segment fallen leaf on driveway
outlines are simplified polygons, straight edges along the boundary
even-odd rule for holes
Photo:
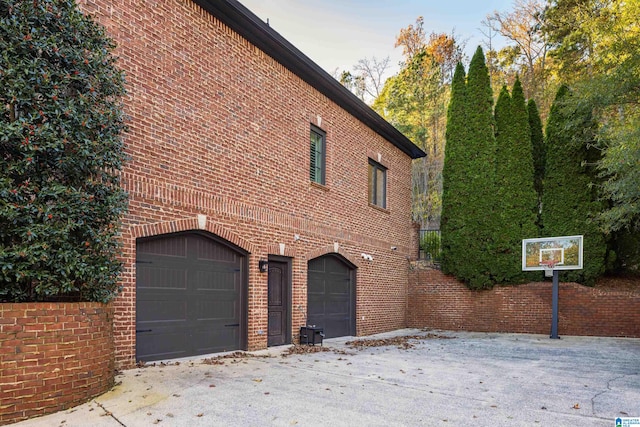
[[[242,361],[241,359],[252,358],[270,358],[270,355],[259,355],[241,351],[237,351],[232,353],[205,359],[203,359],[201,363],[211,365],[221,365],[225,362],[219,363],[224,359],[233,359],[230,363],[247,363],[246,361]]]
[[[300,345],[294,345],[281,354],[281,357],[285,357],[296,354],[306,354],[310,353],[327,352],[332,350],[327,347],[320,346]]]
[[[200,417],[201,417],[205,414],[202,413],[200,413],[195,416]]]
[[[408,342],[411,340],[416,341],[431,339],[453,339],[454,337],[447,336],[431,333],[424,335],[414,335],[404,336],[382,339],[364,339],[345,342],[347,346],[360,350],[367,347],[375,347],[390,346],[394,345],[401,349],[409,349],[414,347],[413,343]]]
[[[579,403],[576,403],[573,407],[573,409],[580,409],[580,407]]]
[[[258,378],[254,378],[254,379],[251,380],[258,383],[262,382],[262,379]]]
[[[201,362],[204,364],[215,365],[224,365],[225,363],[225,361],[223,360],[211,359],[205,359]]]

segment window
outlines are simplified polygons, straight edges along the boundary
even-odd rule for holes
[[[313,182],[324,185],[325,183],[325,169],[326,147],[326,133],[313,125],[310,132],[310,180]]]
[[[369,158],[369,203],[382,208],[386,209],[386,175],[387,169],[383,166]]]

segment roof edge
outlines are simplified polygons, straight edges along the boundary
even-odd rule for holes
[[[272,58],[341,107],[413,159],[425,157],[426,153],[393,126],[304,54],[237,0],[192,0],[197,4]]]

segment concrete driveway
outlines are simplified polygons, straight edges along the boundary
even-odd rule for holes
[[[21,427],[52,426],[70,427],[197,426],[593,426],[614,426],[616,417],[640,417],[640,339],[629,339],[564,336],[559,341],[536,335],[407,330],[356,339],[363,340],[386,340],[356,348],[346,346],[346,338],[326,340],[322,352],[283,355],[292,351],[290,346],[274,348],[241,357],[184,360],[125,371],[117,377],[118,385],[111,391],[84,405],[55,414],[14,424]],[[417,335],[423,338],[404,340],[400,337]]]

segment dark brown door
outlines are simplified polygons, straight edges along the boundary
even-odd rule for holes
[[[289,282],[288,263],[279,261],[269,260],[268,277],[268,346],[274,346],[288,344],[289,304]]]
[[[308,261],[308,305],[307,324],[322,328],[326,338],[356,335],[355,323],[356,294],[355,289],[355,267],[345,261],[343,257],[336,255],[327,255]]]
[[[241,349],[244,342],[244,328],[245,314],[244,293],[246,278],[245,255],[229,245],[210,236],[195,232],[166,235],[139,241],[137,245],[136,272],[136,359],[144,361],[159,360]]]

